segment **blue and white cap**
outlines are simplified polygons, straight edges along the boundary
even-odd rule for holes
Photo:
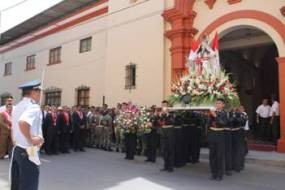
[[[41,86],[41,81],[39,80],[34,80],[32,81],[26,82],[22,84],[19,86],[18,87],[19,89],[26,90],[30,90],[35,89],[36,91],[36,89],[40,90],[42,89]]]

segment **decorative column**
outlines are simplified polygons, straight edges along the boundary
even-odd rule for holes
[[[196,15],[196,14],[193,10],[193,5],[195,0],[175,0],[175,4],[174,8],[164,11],[163,16],[165,20],[171,23],[172,29],[166,32],[165,36],[171,40],[172,45],[170,50],[172,58],[172,69],[171,67],[172,72],[171,77],[172,81],[177,79],[185,72],[186,68],[186,58],[189,52],[192,40],[197,31],[193,26],[193,21]]]
[[[276,59],[278,63],[279,79],[279,93],[280,111],[280,139],[278,140],[277,147],[277,151],[285,153],[285,57],[280,57]]]

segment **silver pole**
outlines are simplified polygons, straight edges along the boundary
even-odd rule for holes
[[[0,40],[1,40],[2,29],[2,25],[1,24],[2,24],[1,20],[2,22],[2,10],[0,10]]]
[[[39,104],[42,105],[43,105],[43,101],[42,103],[43,99],[43,94],[44,86],[45,72],[46,68],[44,67],[42,72],[41,81],[41,89],[42,87],[41,92],[40,100]]]

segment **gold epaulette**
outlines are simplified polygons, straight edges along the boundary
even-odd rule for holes
[[[230,130],[234,131],[237,131],[243,128],[240,127],[238,128],[233,128]]]
[[[210,130],[217,131],[224,131],[226,129],[224,128],[218,128],[210,127]]]
[[[174,126],[172,125],[163,125],[162,128],[172,128]]]

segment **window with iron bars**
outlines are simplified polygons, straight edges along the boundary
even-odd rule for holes
[[[60,106],[61,104],[61,91],[48,91],[50,92],[46,92],[45,95],[45,105],[56,106]]]
[[[6,63],[4,67],[4,76],[11,75],[12,73],[12,62],[8,62],[10,63]]]
[[[35,55],[29,55],[31,56],[27,56],[26,61],[26,71],[35,69]]]
[[[54,48],[50,50],[49,57],[49,65],[57,64],[61,62],[61,47],[56,47],[58,48]]]
[[[77,90],[77,105],[80,105],[84,107],[88,107],[89,105],[89,100],[90,88],[80,88],[78,89]]]
[[[79,52],[81,53],[91,51],[92,43],[92,37],[90,37],[80,40],[80,47]]]
[[[125,67],[126,72],[125,85],[125,89],[135,89],[136,87],[136,65],[131,63]]]

